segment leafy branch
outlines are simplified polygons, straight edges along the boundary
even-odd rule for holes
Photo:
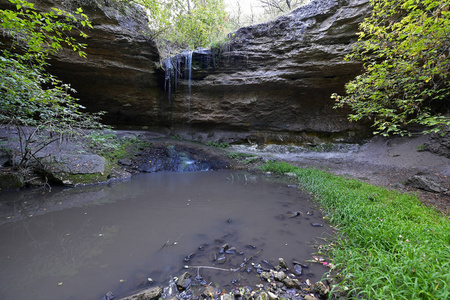
[[[346,85],[347,96],[333,94],[332,98],[336,100],[336,107],[349,106],[354,112],[348,116],[351,121],[366,119],[372,120],[376,134],[388,135],[393,134],[409,134],[408,125],[420,125],[428,127],[422,132],[443,132],[446,127],[450,126],[450,118],[444,114],[449,111],[448,101],[450,96],[450,23],[449,0],[420,0],[382,1],[370,0],[373,7],[372,15],[360,24],[359,40],[356,44],[352,53],[347,56],[347,60],[358,60],[364,63],[364,72]]]
[[[55,54],[65,45],[69,47],[83,57],[87,54],[83,51],[86,45],[76,41],[72,31],[77,31],[80,37],[88,37],[80,28],[92,26],[87,17],[79,7],[74,14],[53,7],[49,12],[39,12],[34,8],[34,4],[23,0],[10,0],[13,9],[0,10],[0,30],[5,36],[10,37],[10,46],[0,52],[0,124],[6,124],[16,126],[19,137],[19,155],[21,159],[15,162],[17,168],[26,167],[31,159],[37,160],[36,154],[52,143],[58,140],[57,136],[68,136],[76,134],[80,128],[101,128],[100,119],[102,113],[88,114],[81,111],[85,108],[77,103],[77,99],[71,95],[76,91],[50,74],[45,70],[49,56]]]

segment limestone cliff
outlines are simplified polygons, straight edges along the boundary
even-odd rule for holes
[[[87,107],[89,111],[108,111],[105,120],[109,124],[125,126],[138,124],[156,125],[158,121],[158,98],[160,93],[164,93],[157,85],[155,70],[159,57],[157,47],[148,34],[147,16],[138,8],[131,5],[119,6],[113,1],[103,0],[27,0],[34,3],[37,10],[48,11],[52,6],[72,11],[81,6],[92,23],[93,29],[84,30],[90,37],[86,40],[80,40],[89,46],[85,49],[88,58],[83,58],[69,49],[64,49],[49,61],[50,65],[49,71],[57,76],[65,82],[71,84],[78,92],[75,96],[81,99],[80,103]],[[8,0],[0,0],[0,9],[12,8]]]
[[[316,137],[340,139],[349,139],[354,133],[364,129],[348,122],[345,115],[346,111],[332,109],[334,102],[329,97],[334,92],[343,92],[344,84],[360,72],[361,66],[358,62],[344,62],[344,57],[351,49],[359,23],[370,12],[367,0],[317,0],[308,5],[268,23],[242,28],[235,32],[218,57],[213,55],[205,69],[205,51],[193,52],[193,75],[190,102],[185,88],[175,93],[172,112],[173,125],[190,124],[199,138],[206,139],[221,136],[217,132],[233,130],[236,138],[243,137],[264,141],[299,142],[311,141]],[[210,135],[199,135],[203,131]]]
[[[82,6],[95,28],[87,32],[90,37],[87,41],[87,60],[68,50],[63,51],[51,60],[50,71],[71,84],[78,92],[77,96],[90,111],[106,110],[105,122],[122,127],[147,127],[198,140],[220,140],[228,142],[247,140],[266,142],[315,142],[317,138],[350,140],[363,128],[347,122],[345,111],[333,109],[333,101],[329,98],[332,92],[343,92],[344,84],[360,72],[361,64],[342,60],[355,42],[358,24],[369,12],[368,0],[317,0],[271,22],[239,29],[222,48],[211,51],[203,50],[194,51],[192,59],[192,81],[190,89],[186,78],[179,78],[178,89],[169,96],[164,90],[165,71],[157,68],[160,58],[155,44],[148,35],[143,33],[148,31],[145,15],[136,8],[130,7],[114,8],[108,5],[109,1],[80,0],[76,1],[44,0],[36,2],[42,10],[52,6],[73,7]],[[7,0],[0,0],[0,7],[4,7]],[[184,68],[182,59],[179,67]]]

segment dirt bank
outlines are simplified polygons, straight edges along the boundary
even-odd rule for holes
[[[338,175],[354,178],[376,185],[384,186],[409,192],[416,192],[423,203],[432,206],[446,214],[450,214],[450,180],[450,158],[434,154],[426,150],[426,144],[430,142],[431,136],[418,136],[413,138],[399,137],[392,137],[388,138],[376,137],[362,145],[348,145],[344,147],[331,146],[327,147],[312,147],[308,149],[289,146],[283,148],[271,146],[263,148],[254,146],[250,147],[239,146],[233,147],[233,151],[240,151],[261,156],[264,160],[273,159],[285,161],[301,167],[312,167],[328,171]],[[408,180],[416,175],[423,175],[448,191],[443,193],[428,192],[414,187],[408,184]]]

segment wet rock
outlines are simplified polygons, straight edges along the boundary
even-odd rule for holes
[[[211,262],[213,262],[217,261],[218,257],[219,257],[217,253],[215,252],[211,252],[213,253],[210,253],[209,257]]]
[[[213,287],[209,285],[208,286],[207,285],[202,293],[202,297],[203,296],[206,298],[210,299],[214,299],[214,298],[216,294],[216,289]]]
[[[162,293],[162,297],[165,299],[170,299],[176,297],[177,293],[178,295],[178,290],[175,282],[175,278],[170,280],[169,285],[164,288]]]
[[[221,246],[220,253],[224,253],[229,249],[229,245],[227,244],[225,244]]]
[[[295,264],[294,267],[295,274],[296,273],[299,275],[301,275],[303,271],[301,266],[299,264]]]
[[[426,144],[426,149],[432,153],[449,158],[450,158],[450,130],[448,129],[441,133],[445,134],[443,135],[437,133],[433,134],[432,133],[430,140]]]
[[[190,273],[186,272],[179,277],[176,283],[177,287],[181,290],[184,290],[188,288],[189,287],[191,283],[191,279],[192,275]]]
[[[307,295],[303,298],[306,300],[318,300],[315,296],[309,295]]]
[[[65,153],[61,154],[57,154],[46,157],[40,161],[43,163],[40,172],[52,180],[69,186],[74,186],[86,184],[93,184],[101,182],[105,182],[109,180],[110,174],[106,172],[109,165],[105,158],[94,154],[70,154]]]
[[[189,262],[195,255],[195,253],[190,253],[192,254],[187,255],[184,259],[185,262]]]
[[[14,189],[19,189],[23,187],[24,185],[24,176],[21,175],[16,173],[2,173],[4,174],[0,174],[0,188],[1,190]]]
[[[288,218],[292,218],[300,216],[302,213],[303,212],[297,211],[293,212],[288,212],[287,215]]]
[[[287,265],[284,259],[283,258],[279,258],[279,266],[284,269],[287,269]]]
[[[101,299],[104,300],[113,300],[115,298],[114,294],[110,291]]]
[[[236,298],[232,295],[228,294],[224,294],[220,296],[220,300],[233,300]]]
[[[267,291],[267,294],[270,300],[278,300],[279,298],[280,297],[276,294],[270,291]]]
[[[191,300],[193,296],[193,292],[190,290],[186,290],[182,292],[176,297],[170,300],[180,300],[178,299],[187,300]]]
[[[264,291],[263,291],[257,296],[256,300],[269,300],[269,298],[268,294]]]
[[[448,190],[442,186],[439,182],[431,177],[423,175],[415,175],[411,177],[406,181],[407,185],[420,189],[431,192],[440,193],[446,192]]]
[[[268,280],[272,277],[270,272],[261,272],[260,275],[261,278],[267,281]]]
[[[315,292],[319,294],[319,296],[323,297],[327,297],[329,293],[329,287],[322,282],[320,281],[314,284],[314,288]]]
[[[157,299],[162,296],[162,291],[163,291],[161,287],[153,287],[151,288],[135,294],[134,295],[119,299],[122,300],[152,300]]]
[[[227,260],[226,256],[224,255],[226,254],[222,254],[218,256],[216,262],[218,264],[224,264]]]
[[[237,250],[236,249],[235,247],[230,247],[229,249],[225,251],[225,253],[230,254],[235,254]]]
[[[287,277],[285,273],[282,271],[277,271],[279,272],[274,272],[274,279],[281,282],[282,281]]]
[[[118,163],[124,166],[131,166],[133,164],[131,160],[129,159],[121,159],[117,161],[119,162]]]
[[[284,285],[288,288],[295,288],[299,289],[301,288],[301,284],[299,280],[295,279],[293,279],[288,277],[283,280]]]
[[[101,173],[105,171],[105,167],[106,159],[98,155],[92,154],[91,155],[85,154],[58,154],[46,158],[41,161],[45,166],[48,171],[52,173],[56,173],[61,172],[72,174],[84,174]]]

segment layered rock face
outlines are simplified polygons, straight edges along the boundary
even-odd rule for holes
[[[226,135],[230,140],[244,138],[265,142],[310,142],[318,138],[325,138],[349,140],[357,133],[368,128],[350,123],[346,120],[346,111],[333,109],[334,102],[329,96],[334,92],[343,93],[345,83],[354,78],[361,71],[361,64],[354,62],[344,62],[344,56],[351,50],[352,44],[356,39],[358,23],[369,14],[369,7],[366,0],[317,0],[308,5],[268,23],[239,29],[225,46],[221,54],[210,59],[209,67],[205,68],[205,51],[193,52],[192,92],[189,100],[185,88],[174,94],[172,115],[173,125],[179,125],[182,120],[196,130],[196,138],[209,139],[220,137],[220,131],[234,131],[234,136]],[[199,132],[207,133],[202,136]]]
[[[94,29],[87,31],[89,37],[86,50],[87,59],[79,58],[76,53],[69,50],[64,51],[51,60],[51,71],[65,81],[71,83],[78,92],[75,96],[81,99],[81,103],[91,111],[108,111],[104,118],[107,123],[120,126],[131,125],[156,125],[160,121],[158,100],[160,93],[165,93],[157,86],[156,73],[156,64],[159,60],[159,55],[155,44],[148,35],[148,25],[146,16],[138,9],[130,6],[120,9],[108,6],[108,1],[104,1],[103,5],[96,4],[91,1],[83,1],[81,5],[93,24]],[[79,3],[72,4],[75,8]]]
[[[329,140],[351,140],[366,127],[349,123],[346,119],[346,111],[333,109],[334,102],[329,97],[334,92],[343,93],[345,83],[355,77],[360,72],[361,64],[342,60],[355,42],[358,23],[369,13],[368,0],[317,0],[271,22],[239,29],[222,48],[211,51],[199,50],[192,54],[192,80],[190,89],[187,78],[178,80],[178,89],[169,95],[164,91],[165,79],[164,70],[157,68],[160,58],[154,42],[142,32],[148,31],[147,20],[139,9],[127,6],[120,8],[108,6],[108,1],[81,0],[77,1],[42,0],[35,3],[43,10],[53,6],[67,8],[83,7],[95,29],[87,31],[90,37],[87,41],[87,60],[68,50],[64,50],[51,60],[50,72],[72,85],[78,92],[75,96],[81,99],[80,103],[92,111],[104,110],[108,112],[104,119],[107,123],[121,127],[147,128],[202,141],[220,140],[226,142],[245,141],[299,143]],[[8,1],[0,0],[0,7],[4,7]],[[180,66],[183,70],[185,60],[181,59]]]
[[[131,5],[123,6],[116,6],[115,1],[99,0],[28,0],[34,3],[37,10],[48,11],[52,7],[73,11],[78,7],[82,7],[94,27],[84,31],[89,35],[88,39],[79,41],[88,45],[85,50],[87,57],[83,58],[69,49],[63,49],[49,61],[50,65],[49,72],[57,76],[77,90],[75,97],[80,98],[80,104],[85,105],[90,112],[107,111],[103,121],[115,125],[156,125],[159,121],[158,115],[160,111],[158,103],[159,94],[164,92],[158,87],[155,72],[159,56],[156,45],[149,35],[147,16],[138,8]],[[0,0],[0,8],[6,8],[15,9],[8,0]]]

